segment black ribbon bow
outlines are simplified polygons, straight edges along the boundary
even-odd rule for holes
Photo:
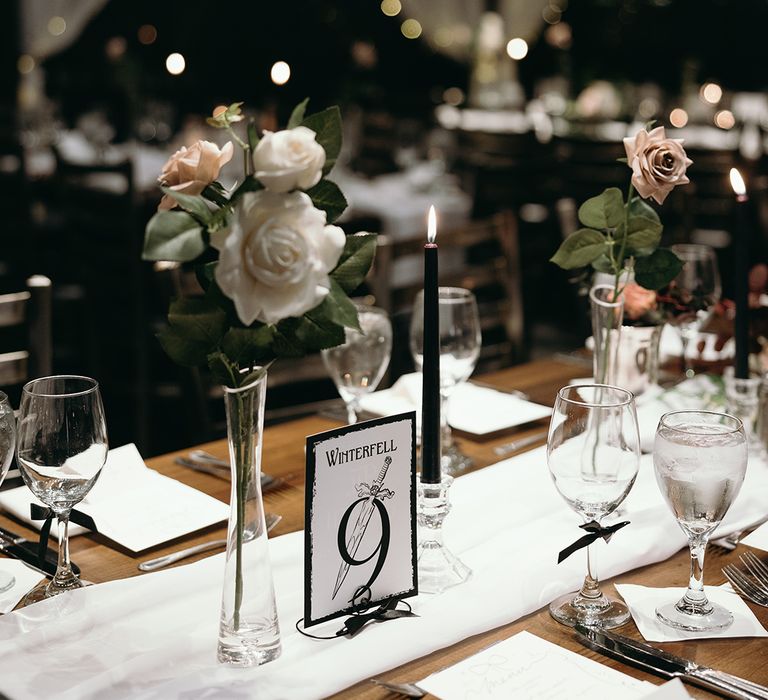
[[[561,551],[558,556],[558,564],[567,558],[576,551],[587,546],[598,539],[602,537],[606,543],[610,541],[612,535],[617,531],[629,524],[629,521],[625,521],[606,527],[602,526],[594,520],[578,526],[589,533],[580,538],[572,544]]]
[[[32,520],[45,520],[41,528],[38,549],[38,559],[42,569],[45,560],[52,521],[56,514],[53,510],[33,503],[30,506],[30,516]],[[69,520],[94,532],[98,532],[96,524],[92,517],[80,511],[74,509],[70,511]]]
[[[417,616],[406,602],[408,609],[396,609],[399,602],[397,598],[390,598],[377,608],[370,612],[366,613],[352,615],[344,621],[344,625],[341,629],[337,631],[336,636],[345,636],[354,637],[368,622],[381,622],[404,617],[410,617]]]

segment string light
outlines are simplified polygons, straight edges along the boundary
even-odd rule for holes
[[[181,75],[184,71],[187,64],[183,55],[175,52],[170,54],[166,59],[166,70],[172,75]]]
[[[284,61],[278,61],[273,64],[271,68],[270,75],[272,82],[277,85],[284,85],[290,79],[291,71],[289,64]]]
[[[521,60],[528,54],[528,43],[523,39],[518,37],[510,40],[507,44],[506,50],[509,56],[514,60]]]

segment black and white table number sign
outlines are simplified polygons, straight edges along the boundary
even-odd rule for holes
[[[308,627],[357,610],[365,609],[387,599],[417,595],[416,544],[415,413],[411,412],[360,423],[308,437],[306,454],[307,468],[305,508],[305,587],[304,626]]]

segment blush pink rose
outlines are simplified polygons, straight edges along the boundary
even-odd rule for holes
[[[632,171],[632,183],[639,195],[645,199],[652,197],[657,203],[662,204],[671,191],[678,185],[687,184],[689,180],[686,175],[687,167],[692,163],[682,146],[684,140],[666,138],[664,127],[658,127],[649,132],[644,129],[640,130],[635,137],[623,139],[628,163]]]
[[[624,303],[624,314],[631,320],[636,320],[640,318],[648,312],[656,308],[656,291],[646,289],[634,282],[628,282],[623,289]]]
[[[207,141],[199,140],[189,148],[183,147],[171,156],[165,164],[158,181],[162,185],[176,191],[191,195],[198,195],[212,182],[217,178],[222,167],[233,157],[233,146],[230,141],[220,150],[216,144]],[[165,194],[159,205],[158,210],[168,210],[178,205],[171,196]]]

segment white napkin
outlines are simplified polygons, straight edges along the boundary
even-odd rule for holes
[[[740,541],[742,543],[751,547],[765,551],[768,551],[768,523],[765,523]]]
[[[689,695],[682,682],[679,678],[676,678],[658,687],[647,695],[643,696],[642,700],[690,700],[691,696]]]
[[[318,641],[302,637],[293,626],[303,614],[303,532],[269,540],[283,649],[280,659],[255,669],[224,669],[215,659],[224,560],[222,554],[182,567],[85,588],[17,611],[0,619],[0,692],[19,698],[53,697],[73,700],[135,698],[237,697],[270,700],[308,700],[328,696],[365,679],[531,613],[581,584],[585,569],[584,553],[578,553],[557,566],[557,552],[580,536],[579,520],[554,490],[547,468],[544,447],[457,479],[451,489],[452,509],[445,526],[445,542],[474,571],[470,580],[437,596],[422,595],[410,600],[418,616],[369,626],[352,639]],[[595,543],[601,579],[667,558],[685,546],[686,540],[659,494],[649,455],[642,459],[633,501],[627,505],[626,518],[633,524],[616,533],[609,544]],[[768,468],[756,469],[751,489],[742,489],[732,509],[738,518],[756,520],[762,512],[768,485]],[[341,624],[335,620],[326,627],[335,631]]]
[[[93,518],[100,533],[130,550],[137,552],[226,520],[229,514],[229,507],[215,498],[146,467],[135,445],[131,443],[109,451],[106,462],[96,483],[89,494],[75,507]],[[44,505],[23,486],[0,493],[0,507],[39,530],[43,521],[31,521],[29,508],[32,501]],[[70,525],[70,535],[82,534],[85,530],[76,525]]]
[[[734,620],[731,626],[724,630],[696,632],[675,629],[663,623],[656,617],[655,610],[660,605],[678,601],[685,592],[685,588],[653,588],[632,584],[618,584],[614,587],[624,599],[641,634],[647,641],[656,642],[681,641],[694,639],[744,637],[768,637],[768,632],[762,626],[754,614],[738,594],[728,587],[717,587],[705,586],[707,597],[714,602],[718,603],[733,613]]]
[[[0,561],[0,574],[8,574],[13,576],[15,580],[13,586],[0,594],[0,614],[5,614],[11,611],[28,592],[45,577],[42,574],[26,565],[22,561],[10,558],[2,558]]]
[[[419,687],[443,700],[506,700],[517,697],[529,700],[547,700],[558,697],[573,700],[639,700],[645,697],[652,685],[568,650],[527,632],[523,631],[505,640],[498,642],[452,666],[431,675],[417,683]]]
[[[525,400],[511,394],[465,382],[457,386],[448,401],[448,422],[453,428],[476,435],[483,435],[551,416],[551,408]],[[361,400],[362,409],[378,415],[388,415],[415,410],[420,421],[422,378],[421,373],[412,373],[401,376],[391,388],[370,394]]]

